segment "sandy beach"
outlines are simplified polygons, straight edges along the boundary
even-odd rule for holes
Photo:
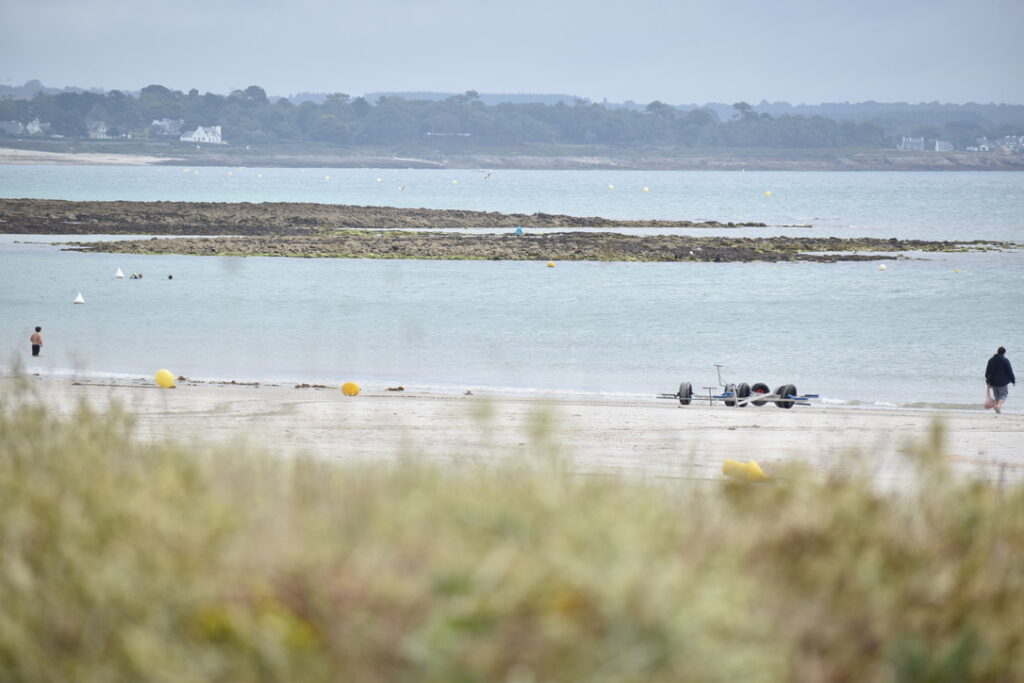
[[[176,160],[171,158],[129,154],[74,153],[62,152],[52,152],[6,148],[0,148],[0,165],[39,165],[43,164],[58,165],[104,165],[141,166],[157,164]]]
[[[673,400],[618,400],[595,396],[491,396],[425,393],[408,386],[401,393],[367,385],[358,397],[345,397],[337,387],[320,388],[179,382],[176,389],[161,389],[142,377],[136,383],[114,384],[31,377],[29,392],[61,415],[70,415],[82,399],[102,410],[118,402],[136,415],[136,435],[143,440],[175,439],[190,444],[242,443],[286,455],[301,453],[345,461],[388,460],[403,457],[469,465],[507,457],[528,459],[548,446],[565,456],[573,471],[590,474],[719,480],[724,459],[756,460],[769,472],[784,472],[787,464],[802,463],[821,473],[867,471],[882,485],[908,483],[914,480],[914,467],[902,454],[915,443],[925,443],[936,420],[946,428],[946,450],[955,471],[997,482],[1024,479],[1024,415],[960,411],[890,410],[809,406],[783,410],[772,406],[739,408],[699,405],[681,407]],[[15,379],[0,380],[4,394],[10,396]]]

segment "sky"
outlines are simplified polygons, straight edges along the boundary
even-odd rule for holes
[[[343,92],[354,96],[376,91],[413,91],[570,94],[595,100],[685,103],[785,101],[795,104],[850,101],[969,102],[1024,104],[1024,0],[633,0],[612,2],[571,0],[185,0],[158,2],[151,0],[0,0],[0,85],[18,85],[35,78],[52,87],[72,86],[135,90],[154,83],[178,90],[223,93],[257,84],[273,96],[307,92]]]

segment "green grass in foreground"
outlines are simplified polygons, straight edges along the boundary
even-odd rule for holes
[[[858,479],[823,481],[794,473],[787,481],[753,487],[572,476],[555,455],[507,466],[428,466],[409,458],[387,465],[361,466],[228,450],[201,455],[175,445],[148,447],[131,439],[131,418],[121,413],[98,415],[84,405],[71,420],[59,420],[25,396],[0,399],[0,681],[886,681],[1024,680],[1024,487],[997,490],[947,476],[939,434],[912,456],[922,470],[920,492],[882,495]]]

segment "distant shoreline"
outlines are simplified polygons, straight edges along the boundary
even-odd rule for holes
[[[195,149],[169,143],[150,144],[78,142],[58,145],[46,141],[18,147],[0,146],[0,165],[148,165],[236,167],[327,168],[500,169],[511,170],[786,171],[1024,171],[1024,155],[958,152],[912,152],[886,149],[792,150],[695,150],[683,148],[626,149],[579,147],[491,151],[485,149],[451,153],[429,150],[335,149],[314,150],[286,148],[245,149],[231,146],[211,146]]]

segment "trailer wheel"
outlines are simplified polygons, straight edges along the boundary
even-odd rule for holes
[[[785,385],[776,390],[781,398],[798,395],[795,385],[789,384]],[[792,408],[794,404],[794,400],[779,400],[776,404],[779,408],[788,409]]]
[[[751,394],[751,387],[746,383],[740,383],[736,389],[736,395],[737,399],[743,399],[748,398]],[[747,401],[738,401],[737,404],[740,407],[746,407],[748,403]]]
[[[770,390],[767,384],[761,383],[755,383],[752,388],[752,392],[755,394],[768,394]],[[753,400],[751,403],[755,406],[759,407],[765,405],[766,401],[762,400]]]
[[[691,383],[687,382],[682,382],[679,387],[679,390],[677,395],[680,405],[685,406],[690,405],[692,395],[693,395]]]
[[[732,394],[733,397],[737,397],[737,388],[735,384],[727,384],[724,388],[724,392],[728,394]],[[734,399],[727,399],[723,401],[725,406],[730,407],[734,407],[738,402]]]

